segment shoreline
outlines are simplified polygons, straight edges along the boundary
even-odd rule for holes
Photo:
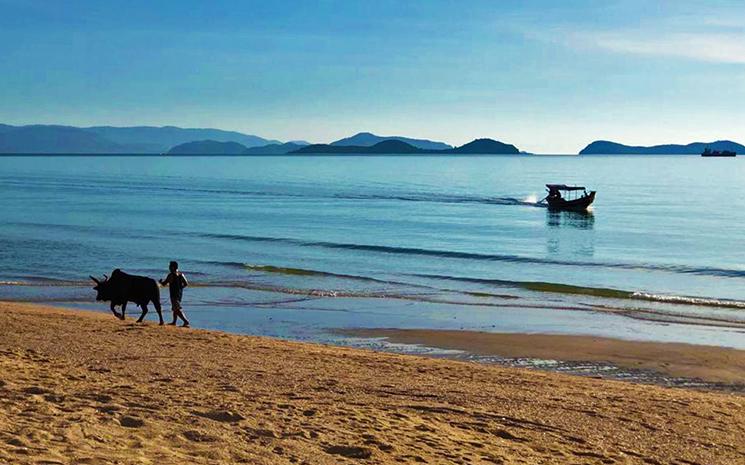
[[[518,361],[523,360],[522,366],[540,366],[542,362],[555,362],[567,372],[572,373],[571,364],[593,364],[599,368],[621,368],[620,376],[608,376],[612,379],[631,379],[632,383],[636,374],[651,374],[645,378],[654,384],[685,386],[685,380],[700,381],[714,389],[725,389],[745,393],[745,351],[731,348],[670,342],[636,341],[594,336],[515,333],[497,333],[459,330],[396,329],[383,328],[379,329],[358,329],[334,331],[341,335],[367,339],[381,338],[387,343],[415,346],[462,352],[469,360],[490,362],[515,367]],[[603,376],[601,370],[590,369],[588,376]],[[540,368],[551,371],[550,364]],[[462,355],[450,358],[463,359]],[[531,360],[539,362],[532,365]]]
[[[144,463],[175,464],[254,463],[258,464],[445,463],[614,463],[637,464],[662,463],[737,464],[745,453],[745,398],[734,394],[676,389],[447,360],[232,334],[218,331],[167,327],[116,320],[111,315],[30,304],[0,302],[0,457],[0,461],[22,465],[44,463],[78,464]]]

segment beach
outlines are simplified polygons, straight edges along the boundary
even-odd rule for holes
[[[122,322],[106,314],[15,303],[0,304],[0,463],[27,464],[103,464],[262,463],[266,464],[411,463],[525,463],[740,464],[745,453],[745,397],[736,394],[675,389],[503,367],[294,342],[211,331]]]

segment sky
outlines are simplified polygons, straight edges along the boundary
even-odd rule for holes
[[[602,139],[637,145],[729,139],[745,143],[745,1],[470,0],[274,1],[40,0],[0,0],[0,122],[8,124],[131,125],[170,125],[235,130],[274,139],[326,142],[362,131],[439,140],[458,145],[479,137],[490,137],[535,153],[575,153],[593,140]]]

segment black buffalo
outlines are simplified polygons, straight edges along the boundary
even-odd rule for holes
[[[158,314],[160,325],[164,324],[161,308],[159,288],[155,280],[147,277],[130,275],[117,269],[112,272],[110,279],[106,276],[104,280],[98,280],[91,275],[91,279],[97,284],[94,288],[97,292],[96,301],[110,301],[110,309],[117,318],[124,320],[127,302],[132,302],[141,307],[142,312],[137,322],[141,322],[148,312],[147,304],[152,302]],[[121,305],[121,314],[117,313],[115,306]]]

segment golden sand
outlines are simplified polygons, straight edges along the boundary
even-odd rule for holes
[[[405,463],[516,464],[742,464],[745,452],[745,398],[732,394],[708,393],[566,376],[556,374],[226,334],[217,332],[121,322],[108,315],[0,302],[0,464],[207,464],[230,463],[273,464]]]

